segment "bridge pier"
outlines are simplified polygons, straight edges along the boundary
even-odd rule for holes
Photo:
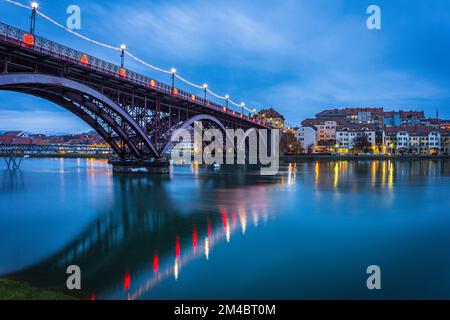
[[[165,175],[170,174],[170,167],[171,165],[169,161],[162,160],[150,161],[138,161],[116,160],[109,160],[109,164],[111,164],[113,168],[113,173],[142,174],[146,174]]]

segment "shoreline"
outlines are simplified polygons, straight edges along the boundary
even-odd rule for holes
[[[24,282],[9,279],[5,278],[0,278],[0,300],[62,300],[76,300],[77,298],[68,295],[64,293],[53,291],[46,290],[31,286]]]
[[[402,155],[389,156],[389,155],[380,156],[372,155],[374,156],[366,155],[328,155],[313,154],[309,155],[280,155],[280,161],[313,160],[363,160],[365,161],[370,160],[374,161],[393,160],[450,160],[450,155]],[[28,158],[55,159],[91,159],[108,160],[113,156],[108,155],[104,155],[60,154],[33,154],[28,156]],[[0,158],[4,158],[6,157],[0,154]]]
[[[358,155],[348,155],[344,156],[334,155],[297,155],[293,156],[280,156],[280,160],[285,161],[295,161],[299,160],[314,161],[321,160],[344,161],[352,161],[356,160],[369,161],[375,161],[398,160],[450,160],[450,156],[433,156],[425,155],[427,156],[410,155],[402,156],[398,155],[394,156],[372,156],[366,155],[362,156]]]
[[[74,154],[24,154],[29,158],[53,158],[74,159],[107,159],[111,158],[111,155],[94,155]],[[5,156],[0,154],[0,158],[5,158]]]

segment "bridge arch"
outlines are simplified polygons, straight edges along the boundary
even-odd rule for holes
[[[172,140],[172,138],[176,133],[179,129],[180,130],[186,129],[192,126],[195,122],[202,121],[210,122],[216,124],[223,132],[228,142],[232,142],[233,141],[230,135],[227,133],[225,125],[217,118],[213,116],[204,114],[200,114],[192,117],[185,121],[178,127],[174,130],[172,135],[170,136],[168,141],[163,149],[161,153],[161,155],[168,153],[174,143]]]
[[[158,158],[159,154],[142,127],[118,104],[106,96],[94,89],[84,84],[61,77],[53,76],[44,74],[26,73],[0,74],[0,90],[11,91],[32,95],[52,102],[66,109],[80,118],[93,128],[112,148],[116,154],[123,158],[127,155],[143,160],[152,157]]]

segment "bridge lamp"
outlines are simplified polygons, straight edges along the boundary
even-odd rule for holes
[[[206,103],[207,95],[208,84],[204,83],[206,84],[203,84],[204,94],[204,98]]]
[[[127,48],[125,44],[121,44],[120,46],[121,54],[121,68],[124,68],[124,66],[125,52],[126,48]]]
[[[174,68],[171,69],[172,81],[172,92],[175,86],[175,77],[177,70]]]
[[[244,115],[244,110],[245,104],[243,101],[241,104],[241,114]]]
[[[36,12],[36,11],[39,6],[40,5],[36,2],[32,2],[31,5],[32,11],[30,21],[30,34],[34,35],[35,31]]]
[[[225,94],[226,106],[228,110],[229,104],[230,96],[227,94],[226,96]]]

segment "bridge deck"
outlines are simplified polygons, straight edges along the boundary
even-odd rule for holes
[[[159,81],[142,75],[131,70],[125,69],[125,75],[121,74],[121,68],[117,65],[110,63],[87,54],[34,35],[33,45],[27,44],[25,40],[27,36],[27,32],[0,22],[0,50],[7,54],[17,56],[31,64],[8,62],[8,68],[15,72],[35,72],[35,62],[40,64],[40,73],[46,67],[52,70],[60,70],[64,75],[69,70],[70,78],[81,79],[104,86],[111,85],[115,86],[119,85],[125,90],[130,90],[157,97],[161,100],[162,111],[170,105],[182,105],[187,108],[195,111],[214,115],[228,122],[241,123],[243,127],[269,128],[269,124],[208,100]]]

